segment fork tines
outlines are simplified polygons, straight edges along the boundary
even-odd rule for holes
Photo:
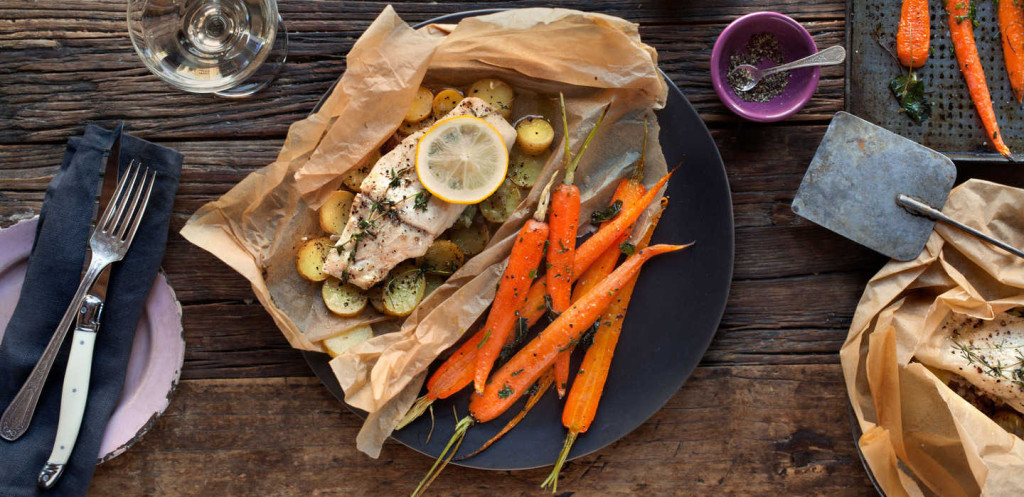
[[[116,190],[99,221],[96,226],[96,230],[126,244],[130,244],[146,209],[151,192],[156,176],[156,172],[143,167],[139,161],[133,159],[124,175],[118,182]]]

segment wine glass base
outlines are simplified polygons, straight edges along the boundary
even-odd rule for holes
[[[287,59],[288,45],[288,33],[282,18],[278,14],[278,24],[274,42],[271,50],[266,59],[254,73],[234,87],[214,93],[217,95],[228,98],[239,98],[249,96],[259,91],[268,85],[274,80]]]

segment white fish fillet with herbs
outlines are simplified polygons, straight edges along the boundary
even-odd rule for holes
[[[378,160],[362,183],[351,207],[349,220],[323,265],[326,273],[364,289],[368,289],[384,279],[390,270],[404,260],[424,255],[433,241],[454,224],[466,206],[446,202],[431,196],[419,181],[415,168],[416,144],[426,130],[410,134],[397,146]],[[516,140],[516,131],[493,106],[478,98],[469,97],[461,101],[446,117],[470,115],[480,118],[492,125],[501,135],[509,150]]]
[[[941,330],[945,338],[938,347],[924,347],[915,354],[922,363],[949,371],[959,376],[981,391],[1004,402],[1015,410],[1024,413],[1024,319],[1019,312],[1013,311],[995,316],[989,321],[953,313],[943,324]]]

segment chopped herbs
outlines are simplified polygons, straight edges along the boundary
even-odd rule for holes
[[[625,254],[627,256],[633,255],[636,249],[635,245],[628,242],[624,242],[619,245],[619,249],[621,253]]]
[[[614,218],[621,210],[623,203],[621,200],[615,200],[613,203],[603,210],[596,211],[591,214],[591,223],[595,225],[608,221]]]
[[[429,192],[424,190],[420,192],[415,196],[414,205],[414,210],[417,210],[425,212],[427,209],[431,195]]]
[[[486,343],[490,336],[492,330],[488,329],[485,335],[481,341],[477,345],[478,350],[481,347]]]
[[[510,396],[514,394],[514,390],[506,384],[504,384],[502,389],[498,390],[498,397],[502,399],[508,398]]]
[[[902,112],[906,114],[911,120],[918,124],[930,117],[931,111],[931,104],[927,99],[925,95],[925,87],[924,82],[916,77],[916,73],[909,75],[901,75],[897,77],[890,82],[889,87],[899,103]]]
[[[523,372],[524,372],[524,369],[520,369],[516,371],[515,371],[510,374],[511,377],[517,376]]]
[[[537,277],[537,271],[536,269],[529,271],[529,278],[534,279]]]

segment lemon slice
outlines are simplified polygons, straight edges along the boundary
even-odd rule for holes
[[[505,179],[508,165],[508,152],[501,134],[492,126],[482,119],[472,116],[464,115],[445,119],[436,123],[418,140],[416,152],[416,171],[420,181],[431,194],[449,203],[472,204],[480,202],[495,192]]]

